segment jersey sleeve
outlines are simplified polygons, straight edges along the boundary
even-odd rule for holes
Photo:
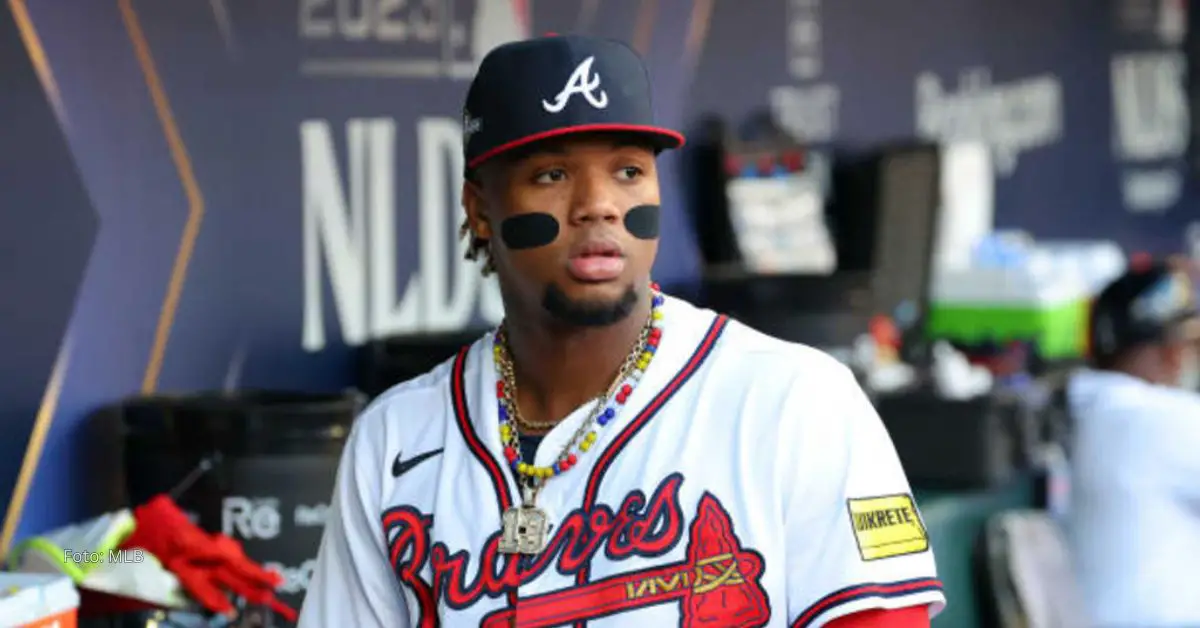
[[[314,571],[299,618],[298,628],[322,628],[340,626],[363,628],[409,628],[410,623],[403,594],[389,564],[379,517],[382,478],[385,468],[379,446],[384,438],[371,432],[382,431],[382,421],[369,410],[357,420],[343,453],[331,502],[331,509],[321,543]]]
[[[789,621],[793,628],[823,626],[834,619],[865,610],[927,606],[932,617],[945,605],[926,531],[895,450],[881,420],[848,369],[831,361],[823,376],[793,384],[783,424],[792,428],[780,440],[779,462],[786,532],[786,559]]]

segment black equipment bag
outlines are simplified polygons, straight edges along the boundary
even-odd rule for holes
[[[1004,395],[986,395],[967,400],[951,400],[940,398],[931,390],[915,389],[901,393],[877,396],[873,401],[892,439],[911,485],[927,489],[985,489],[1007,485],[1031,467],[1032,452],[1037,440],[1037,416],[1020,399]]]
[[[478,330],[469,331],[392,337],[371,342],[361,347],[357,353],[358,388],[371,399],[395,385],[421,375],[454,356],[457,352],[477,340],[485,332]]]

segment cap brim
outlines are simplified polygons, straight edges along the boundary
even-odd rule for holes
[[[657,126],[622,124],[602,123],[600,124],[587,124],[557,128],[523,137],[493,148],[477,156],[467,164],[467,169],[473,169],[487,161],[505,153],[545,140],[583,133],[618,133],[642,136],[656,147],[664,150],[681,148],[685,142],[684,136],[679,132]]]

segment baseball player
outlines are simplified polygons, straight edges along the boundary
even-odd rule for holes
[[[305,628],[475,626],[888,627],[924,627],[944,603],[926,533],[895,450],[877,415],[847,368],[815,349],[778,340],[659,292],[649,278],[660,234],[657,153],[683,145],[683,136],[654,124],[647,71],[638,55],[620,42],[582,37],[550,36],[498,46],[484,59],[467,95],[463,116],[466,171],[463,192],[469,255],[497,274],[507,313],[503,324],[442,365],[381,395],[357,422],[344,454],[325,535],[299,624]]]
[[[1192,573],[1200,562],[1200,371],[1200,318],[1192,280],[1182,268],[1158,264],[1129,272],[1102,291],[1093,306],[1091,326],[1093,365],[1072,377],[1067,390],[1075,432],[1071,447],[1072,481],[1068,531],[1079,584],[1095,627],[1200,626],[1200,603]]]

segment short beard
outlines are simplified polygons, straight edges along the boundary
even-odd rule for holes
[[[543,308],[554,318],[564,324],[575,327],[603,327],[615,324],[630,316],[638,303],[638,295],[633,286],[629,286],[621,297],[614,301],[600,301],[572,300],[556,284],[550,284],[546,289],[542,303]]]

